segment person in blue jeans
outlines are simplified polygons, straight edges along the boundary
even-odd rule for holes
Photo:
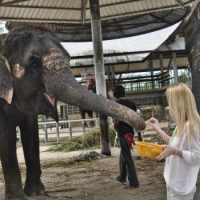
[[[117,178],[117,182],[118,181],[124,184],[124,189],[131,189],[136,188],[140,185],[139,184],[134,163],[132,157],[131,153],[131,149],[133,150],[132,146],[134,142],[133,138],[134,134],[134,131],[132,127],[128,124],[122,121],[116,120],[115,118],[114,123],[114,127],[118,134],[121,149],[119,161],[120,174]],[[116,102],[125,106],[128,107],[136,112],[136,107],[135,103],[131,100],[130,99],[126,99],[125,94],[125,88],[121,85],[116,85],[114,89],[113,96],[117,99]],[[127,175],[129,183],[127,185],[126,183]]]

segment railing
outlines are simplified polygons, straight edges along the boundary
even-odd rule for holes
[[[169,107],[166,108],[167,116],[168,126],[168,130],[169,132],[171,128],[175,128],[176,124],[173,120],[170,114]]]
[[[111,82],[114,86],[119,84],[124,86],[124,87],[127,92],[130,91],[137,91],[148,90],[165,87],[166,86],[173,85],[174,83],[174,77],[171,77],[168,70],[164,72],[156,75],[150,76],[144,76],[130,77],[114,79],[108,79],[107,81]],[[178,78],[178,82],[187,83],[191,82],[190,81],[190,78],[187,76],[180,75]]]
[[[67,127],[65,130],[67,131],[62,131],[62,134],[66,134],[67,133],[69,137],[69,139],[73,139],[72,138],[73,133],[76,133],[81,131],[73,130],[72,124],[76,122],[82,122],[82,129],[83,135],[84,135],[86,131],[85,122],[88,121],[93,121],[95,122],[95,126],[98,126],[99,124],[99,118],[92,118],[94,119],[89,119],[71,120],[62,120],[57,123],[56,121],[48,121],[38,122],[38,125],[43,125],[43,133],[41,129],[39,129],[39,135],[45,135],[45,143],[47,143],[49,142],[49,138],[48,136],[53,134],[55,135],[56,133],[57,143],[60,143],[60,135],[59,124],[67,124],[68,129]],[[53,131],[49,132],[48,133],[48,129],[52,129],[51,127],[47,128],[47,125],[55,125],[56,128],[54,133]],[[18,128],[17,135],[17,139],[18,137],[20,144],[21,142],[21,136],[20,131]],[[110,123],[111,125],[113,122],[111,117],[109,117]]]

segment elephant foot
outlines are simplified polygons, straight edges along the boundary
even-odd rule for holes
[[[28,199],[25,195],[24,193],[20,195],[19,194],[11,195],[6,195],[5,200],[28,200]]]
[[[24,188],[24,193],[28,196],[36,196],[45,194],[45,191],[43,183],[41,181],[38,183],[34,183],[32,184],[28,183],[27,185],[27,182]]]

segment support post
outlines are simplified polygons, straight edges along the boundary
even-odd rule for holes
[[[112,81],[112,85],[116,85],[115,82],[115,70],[114,65],[111,65],[111,75]]]
[[[149,64],[150,64],[151,77],[152,81],[152,89],[154,89],[155,88],[154,81],[153,66],[153,60],[151,59]]]
[[[176,54],[174,51],[172,54],[172,63],[174,75],[174,84],[178,84],[178,74],[177,65],[176,58]]]
[[[63,108],[63,114],[64,120],[68,120],[68,105],[64,105]],[[66,123],[64,123],[63,128],[68,128],[68,124]]]
[[[159,55],[160,66],[161,76],[161,87],[165,86],[164,85],[164,78],[165,80],[164,76],[163,71],[164,73],[163,59],[163,55],[161,52]]]
[[[108,79],[110,79],[110,66],[108,65],[107,64],[106,69]]]
[[[72,129],[70,121],[68,124],[69,128],[69,138],[71,141],[72,137]]]
[[[105,74],[104,67],[103,52],[102,35],[101,26],[100,13],[99,4],[99,0],[90,0],[90,8],[91,20],[92,38],[93,42],[94,62],[95,70],[96,82],[97,94],[102,96],[107,97],[106,91]],[[101,153],[105,155],[111,155],[111,147],[109,133],[108,117],[104,114],[100,114],[99,116],[100,122],[100,129],[101,149]]]
[[[57,123],[56,123],[56,131],[57,139],[57,143],[60,143],[59,128],[59,124]]]
[[[82,121],[83,134],[84,136],[85,132],[85,121]]]

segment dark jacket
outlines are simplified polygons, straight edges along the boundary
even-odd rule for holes
[[[127,133],[132,133],[134,136],[134,131],[132,127],[128,124],[122,121],[119,121],[118,128],[117,126],[118,137],[122,137],[123,136]],[[118,99],[116,102],[125,106],[135,111],[136,113],[136,107],[135,103],[132,100],[128,99]]]

